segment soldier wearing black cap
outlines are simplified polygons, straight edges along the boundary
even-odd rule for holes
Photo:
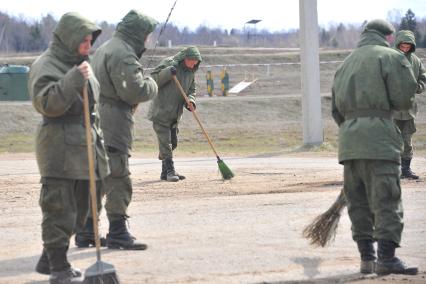
[[[400,169],[402,145],[402,137],[392,120],[392,111],[411,109],[417,84],[412,72],[410,63],[403,54],[389,47],[389,43],[393,40],[394,27],[388,22],[380,19],[368,22],[362,33],[356,49],[348,56],[336,72],[332,89],[332,115],[339,127],[339,163],[344,164],[344,190],[349,214],[352,224],[352,236],[358,247],[361,258],[361,273],[375,273],[382,275],[393,273],[404,274],[417,274],[417,267],[409,267],[395,256],[395,248],[399,247],[403,228],[403,212],[400,183]],[[374,246],[375,240],[378,244],[377,261]]]

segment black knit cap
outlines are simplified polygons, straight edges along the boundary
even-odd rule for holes
[[[366,25],[363,31],[369,31],[373,30],[377,31],[386,36],[387,35],[393,34],[395,31],[395,29],[391,23],[385,20],[380,19],[376,19],[369,21]]]

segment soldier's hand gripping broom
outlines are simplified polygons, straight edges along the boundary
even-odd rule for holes
[[[187,105],[200,127],[208,142],[213,151],[216,156],[219,169],[223,179],[228,180],[235,176],[234,175],[234,174],[230,169],[219,156],[213,145],[211,140],[209,136],[201,123],[201,122],[196,112],[184,91],[180,83],[174,74],[172,77],[181,94],[184,98]]]
[[[311,245],[324,247],[334,240],[336,233],[341,214],[341,212],[346,205],[346,200],[344,194],[344,189],[342,188],[341,192],[336,200],[328,210],[315,218],[303,231],[303,236],[310,240]]]
[[[95,172],[94,167],[94,160],[92,144],[92,129],[90,121],[89,103],[87,87],[87,83],[86,81],[83,91],[84,120],[86,131],[86,140],[88,157],[89,167],[89,185],[91,205],[93,220],[93,225],[97,259],[96,263],[89,267],[85,272],[84,284],[119,284],[119,282],[114,266],[108,263],[101,261],[100,244],[98,222],[98,218],[96,192]]]

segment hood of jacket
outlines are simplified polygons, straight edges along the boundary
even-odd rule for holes
[[[158,24],[158,21],[136,10],[130,10],[127,14],[117,26],[114,36],[119,37],[129,44],[135,51],[139,58],[141,57],[146,48],[145,47],[145,41],[148,35],[153,32]]]
[[[397,33],[395,39],[395,48],[398,49],[399,45],[402,43],[407,43],[411,44],[411,48],[409,52],[410,53],[415,52],[416,47],[415,36],[413,32],[409,30],[402,30],[398,32]]]
[[[197,47],[193,46],[189,46],[181,50],[176,54],[174,56],[168,57],[162,60],[158,66],[156,67],[152,73],[158,72],[168,66],[176,66],[180,65],[184,68],[187,69],[185,65],[183,62],[185,58],[198,60],[198,62],[191,71],[195,72],[198,70],[199,66],[202,61],[201,53],[199,51]]]
[[[202,58],[200,53],[197,47],[193,46],[190,46],[183,49],[173,56],[173,61],[178,64],[183,62],[185,58],[186,59],[191,59],[198,60],[198,63],[194,66],[193,70],[194,72],[198,70],[199,66],[202,61]]]
[[[386,41],[386,36],[382,33],[378,31],[374,30],[369,30],[365,29],[361,34],[360,39],[357,45],[358,48],[363,46],[370,45],[376,45],[388,47],[390,46],[387,40]]]
[[[78,52],[79,46],[87,35],[92,34],[92,46],[101,32],[101,29],[94,23],[75,12],[70,12],[63,15],[57,25],[53,33],[53,38],[50,44],[50,48],[53,54],[69,64],[78,64],[87,59],[87,56],[80,55]]]

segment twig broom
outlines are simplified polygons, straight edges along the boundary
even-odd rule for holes
[[[315,218],[303,231],[303,236],[310,240],[311,245],[324,247],[335,239],[336,232],[340,218],[342,209],[346,206],[346,202],[344,194],[344,189],[342,189],[339,195],[336,200],[328,210]]]
[[[90,196],[93,220],[94,234],[95,240],[97,261],[85,271],[85,277],[83,283],[86,284],[119,284],[119,282],[114,266],[105,262],[101,261],[100,244],[100,240],[99,235],[97,206],[94,160],[92,145],[92,130],[90,122],[89,103],[87,87],[87,82],[83,89],[84,120],[86,131],[86,140],[88,157],[89,167],[89,182]]]
[[[219,156],[209,136],[203,126],[196,112],[184,91],[180,83],[174,74],[172,77],[181,94],[184,98],[188,107],[199,125],[209,144],[213,151],[216,156],[219,170],[224,180],[228,180],[235,176],[234,175],[234,174],[231,170]]]

